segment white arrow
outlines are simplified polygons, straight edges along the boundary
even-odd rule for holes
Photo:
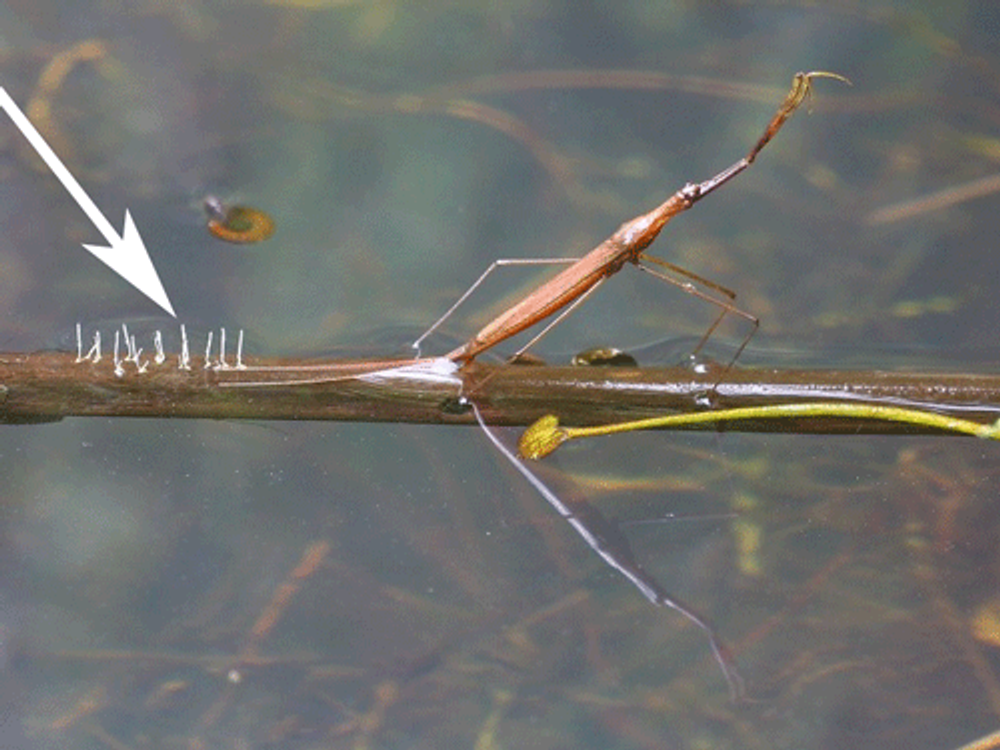
[[[0,87],[0,107],[6,110],[14,123],[42,159],[104,237],[109,246],[83,244],[85,248],[171,315],[177,317],[128,210],[125,211],[123,234],[119,236],[110,223],[1,85]]]

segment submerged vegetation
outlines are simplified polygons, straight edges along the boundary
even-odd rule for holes
[[[695,627],[655,611],[607,571],[471,428],[111,419],[4,428],[0,696],[26,742],[76,748],[361,748],[456,745],[477,747],[994,747],[1000,700],[997,660],[997,452],[992,442],[923,435],[854,435],[877,426],[849,421],[783,423],[797,435],[639,433],[569,445],[533,469],[565,499],[596,507],[655,577],[719,626],[747,683],[747,703],[734,707]],[[922,404],[989,425],[996,366],[995,140],[1000,62],[982,41],[996,25],[989,3],[883,5],[767,3],[599,5],[271,1],[229,7],[212,3],[93,3],[75,29],[53,3],[11,5],[5,13],[4,86],[38,116],[79,176],[112,206],[127,202],[150,228],[150,249],[179,305],[193,317],[246,327],[252,348],[280,368],[387,323],[424,328],[496,256],[576,255],[690,178],[715,173],[756,136],[788,73],[808,63],[849,75],[856,88],[822,95],[807,126],[781,134],[751,179],[671,225],[664,256],[737,292],[741,308],[760,318],[762,344],[854,353],[911,351],[909,372],[853,371],[837,388],[920,386]],[[302,418],[349,403],[363,419],[472,423],[468,411],[441,409],[443,389],[293,382],[264,390],[217,387],[250,376],[236,362],[236,341],[171,357],[137,375],[157,350],[112,352],[108,336],[101,363],[64,353],[3,354],[0,413],[34,423],[76,414]],[[561,367],[551,351],[632,346],[665,335],[699,337],[716,313],[620,275],[581,309],[540,354],[556,366],[477,364],[468,370],[488,421],[523,424],[554,411],[563,424],[596,424],[662,410],[647,401],[651,381],[674,385],[663,362],[600,368]],[[72,320],[127,315],[132,294],[71,254],[90,229],[8,135],[0,314],[4,349],[29,351]],[[209,194],[244,194],[282,229],[252,255],[209,237],[198,200]],[[751,401],[802,383],[761,362],[713,373],[678,398],[692,410],[743,388]],[[445,335],[464,341],[504,307],[487,305],[451,321]],[[826,393],[839,373],[810,368],[802,377]],[[26,391],[50,400],[21,412]],[[432,353],[452,350],[453,341],[429,340]]]

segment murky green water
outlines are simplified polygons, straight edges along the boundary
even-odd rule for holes
[[[946,439],[644,434],[570,447],[538,470],[555,489],[625,521],[739,510],[739,518],[622,525],[647,570],[716,623],[748,684],[749,703],[733,707],[701,633],[670,612],[656,610],[586,547],[474,430],[404,426],[69,420],[58,424],[0,429],[0,747],[84,750],[112,748],[955,748],[994,729],[1000,716],[999,642],[983,633],[997,585],[996,448],[969,440]],[[41,97],[52,112],[46,133],[113,225],[130,209],[181,319],[194,331],[245,329],[249,354],[326,353],[342,346],[389,355],[403,350],[495,257],[577,256],[685,183],[710,176],[746,152],[799,69],[827,69],[851,77],[854,88],[818,80],[812,115],[798,114],[747,174],[670,226],[653,251],[732,289],[762,323],[755,346],[831,353],[899,366],[901,349],[918,368],[982,369],[996,359],[997,215],[993,194],[879,223],[880,210],[996,173],[1000,18],[990,3],[839,5],[727,3],[183,2],[10,2],[0,5],[0,82],[19,104]],[[91,225],[0,115],[0,349],[22,351],[72,344],[74,323],[107,331],[157,310],[79,247],[98,239]],[[714,318],[709,307],[626,269],[539,347],[542,355],[696,335]],[[265,209],[278,221],[274,238],[258,245],[226,245],[207,234],[200,203],[208,193]],[[429,349],[447,351],[533,276],[511,270],[455,317]],[[103,57],[69,66],[58,86],[39,90],[39,77],[54,58],[87,38],[103,44]],[[594,83],[607,70],[626,71],[611,85]],[[756,533],[759,549],[739,551]]]

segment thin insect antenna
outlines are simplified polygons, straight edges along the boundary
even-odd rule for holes
[[[83,345],[82,338],[82,327],[80,322],[77,322],[75,328],[76,333],[77,353],[76,363],[79,363],[83,361],[83,353],[82,349]]]
[[[208,370],[211,366],[211,351],[213,339],[213,331],[209,331],[208,333],[205,352],[204,363],[204,368]]]
[[[239,370],[243,370],[247,369],[242,359],[244,340],[244,330],[240,329],[238,334],[236,358],[235,368]]]
[[[470,406],[480,427],[489,440],[512,465],[580,535],[588,545],[611,567],[618,571],[644,595],[653,605],[669,607],[706,633],[714,659],[722,671],[732,702],[741,702],[745,696],[744,683],[735,666],[735,662],[708,620],[665,592],[662,586],[634,560],[626,542],[621,550],[611,546],[598,526],[607,522],[600,513],[592,509],[589,520],[576,513],[531,471],[511,450],[507,448],[485,423],[476,404],[465,397],[462,401]]]
[[[153,339],[154,349],[155,349],[154,362],[158,365],[162,364],[166,359],[166,355],[164,351],[162,336],[161,330],[157,329],[154,333]]]
[[[178,369],[189,370],[191,369],[191,364],[189,344],[185,324],[180,324],[181,342],[181,351],[178,357]]]

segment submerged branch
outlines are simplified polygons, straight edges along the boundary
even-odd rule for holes
[[[719,372],[698,374],[687,368],[557,367],[542,365],[489,365],[476,362],[462,368],[456,377],[381,377],[369,383],[343,373],[396,368],[401,360],[354,362],[251,358],[247,370],[191,358],[190,369],[179,369],[174,358],[140,372],[134,362],[90,361],[65,352],[0,353],[0,423],[36,423],[80,416],[227,419],[318,420],[450,424],[475,424],[475,416],[458,406],[460,391],[476,401],[487,423],[526,426],[545,414],[556,414],[562,424],[584,426],[704,410],[708,394],[715,409],[825,401],[906,406],[991,424],[1000,416],[1000,377],[989,375],[897,373],[869,371],[730,369],[716,387]],[[830,433],[897,433],[934,432],[924,427],[858,419],[802,418],[785,420],[750,420],[726,426],[730,430]]]

